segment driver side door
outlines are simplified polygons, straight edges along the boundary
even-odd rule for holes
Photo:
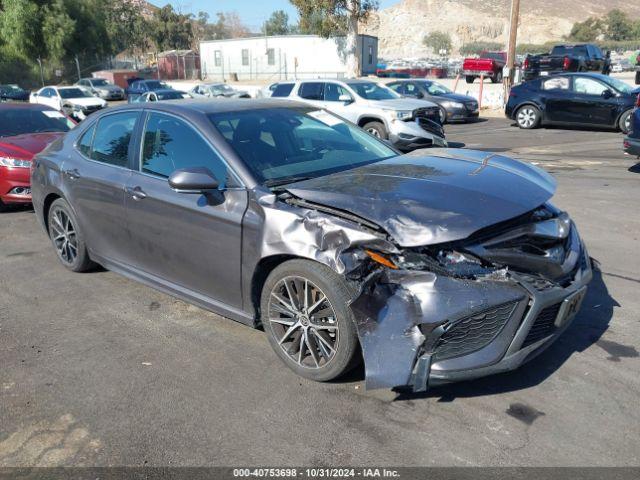
[[[130,248],[133,266],[157,282],[172,289],[187,293],[197,298],[203,296],[230,307],[241,309],[241,224],[247,205],[247,192],[221,156],[204,136],[185,120],[166,113],[148,112],[142,130],[138,156],[125,190],[125,202],[130,235]],[[207,167],[220,183],[220,189],[210,194],[196,194],[178,193],[169,186],[168,178],[175,170],[195,167]]]
[[[608,90],[613,93],[609,86],[593,78],[582,76],[574,76],[573,81],[574,101],[575,109],[582,123],[593,125],[611,126],[615,125],[617,116],[618,97],[614,94],[608,98],[603,97],[604,92]]]

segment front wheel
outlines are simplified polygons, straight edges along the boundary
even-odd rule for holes
[[[265,282],[261,296],[261,320],[270,343],[275,352],[288,367],[302,377],[316,381],[328,381],[339,377],[349,371],[358,362],[358,342],[353,315],[348,304],[352,290],[343,278],[325,265],[307,260],[291,260],[280,265],[273,270]]]
[[[366,131],[372,135],[377,138],[384,139],[388,139],[388,133],[384,124],[376,121],[372,121],[365,124],[362,128]]]
[[[622,133],[626,134],[630,133],[631,129],[631,123],[633,110],[628,110],[622,114],[619,120],[618,125]]]
[[[516,121],[519,127],[523,129],[532,129],[538,127],[540,123],[541,119],[541,114],[540,110],[536,107],[532,105],[524,105],[517,110],[516,117]]]
[[[89,270],[96,265],[89,258],[84,237],[80,229],[76,218],[68,203],[63,199],[59,198],[53,202],[49,210],[48,217],[48,223],[49,235],[61,263],[70,270],[76,272],[83,272]]]
[[[447,114],[446,110],[442,107],[439,107],[439,114],[440,122],[443,126],[446,123],[447,119]]]

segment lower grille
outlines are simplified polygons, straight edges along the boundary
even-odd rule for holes
[[[553,334],[556,329],[555,325],[555,321],[558,315],[562,302],[542,309],[536,318],[521,348],[524,348],[541,340],[549,335]]]
[[[466,355],[482,348],[487,345],[498,335],[513,313],[518,302],[510,302],[462,319],[451,325],[439,339],[434,349],[433,359],[436,361]]]

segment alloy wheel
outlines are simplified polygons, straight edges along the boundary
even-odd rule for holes
[[[271,291],[268,307],[268,319],[278,345],[291,360],[302,367],[316,369],[326,366],[335,356],[338,349],[339,335],[339,329],[336,314],[327,297],[319,287],[307,279],[299,276],[289,276],[278,281]]]
[[[530,128],[535,122],[537,118],[537,113],[532,109],[534,108],[526,107],[521,109],[518,114],[517,120],[519,125],[526,128]]]
[[[631,128],[632,115],[627,115],[624,122],[624,127],[626,132],[628,132],[632,129]]]
[[[374,128],[370,128],[366,131],[372,135],[377,138],[381,138],[381,136],[378,130]]]
[[[51,237],[58,254],[63,261],[69,264],[73,263],[77,257],[78,251],[77,235],[73,224],[69,216],[64,210],[57,208],[53,213],[50,227],[51,229]]]

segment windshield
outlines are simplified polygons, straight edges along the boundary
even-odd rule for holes
[[[552,48],[551,54],[561,56],[569,55],[576,56],[587,56],[587,51],[586,46],[557,46]]]
[[[631,94],[634,90],[634,88],[628,84],[618,79],[611,77],[605,77],[604,80],[611,86],[620,92],[627,94]]]
[[[397,155],[393,149],[354,126],[325,111],[306,108],[273,108],[248,111],[221,112],[208,115],[215,127],[224,137],[260,183],[273,187],[303,179],[312,178],[350,169]]]
[[[354,82],[346,84],[355,91],[361,98],[369,100],[387,100],[401,98],[397,93],[386,87],[384,87],[372,82]]]
[[[82,90],[78,88],[66,88],[64,89],[59,89],[58,91],[61,98],[68,99],[76,98],[91,97],[91,95],[87,94]]]
[[[108,86],[109,84],[106,80],[102,79],[92,79],[91,82],[93,86]]]
[[[0,117],[0,137],[6,137],[33,133],[56,132],[68,132],[75,124],[61,113],[53,110],[42,110],[31,108],[3,108]]]
[[[220,84],[218,85],[214,85],[210,88],[212,88],[212,90],[220,92],[233,92],[234,90],[233,88],[228,85],[224,84]]]
[[[439,83],[435,82],[424,82],[424,86],[425,86],[429,94],[436,96],[445,94],[454,93],[450,89],[443,85]]]

